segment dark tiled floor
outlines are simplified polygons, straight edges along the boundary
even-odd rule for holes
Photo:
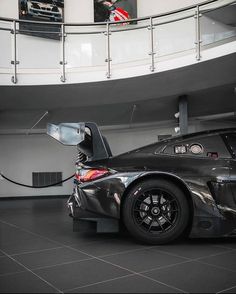
[[[66,199],[53,199],[5,200],[0,200],[0,293],[20,293],[24,292],[39,293],[56,293],[60,292],[71,293],[139,293],[210,292],[235,293],[236,289],[236,239],[197,239],[180,241],[170,245],[158,246],[148,246],[138,243],[126,234],[107,234],[103,235],[72,233],[72,220],[68,217],[66,207]]]

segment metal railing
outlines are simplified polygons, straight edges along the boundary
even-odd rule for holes
[[[206,1],[200,4],[187,7],[183,9],[173,11],[168,13],[164,13],[151,16],[138,18],[130,20],[115,22],[109,22],[103,23],[99,22],[95,23],[56,23],[56,26],[61,29],[58,31],[51,30],[46,32],[41,29],[28,30],[24,28],[20,28],[19,24],[30,24],[37,25],[40,27],[43,25],[55,27],[55,23],[47,22],[5,18],[0,16],[0,22],[5,22],[13,24],[10,29],[0,25],[0,31],[9,31],[12,35],[11,47],[12,53],[12,58],[11,62],[12,66],[12,76],[11,80],[15,85],[18,81],[18,66],[20,62],[17,55],[18,41],[17,34],[23,34],[35,33],[46,34],[51,34],[58,37],[61,43],[61,60],[58,61],[61,67],[61,72],[60,81],[64,83],[66,82],[66,63],[66,39],[68,35],[101,34],[105,35],[106,49],[106,57],[104,61],[107,65],[106,77],[110,79],[112,75],[112,64],[111,35],[120,32],[135,31],[143,29],[148,29],[150,42],[150,52],[146,52],[150,57],[150,71],[154,72],[157,65],[155,55],[157,54],[155,46],[155,38],[154,31],[156,27],[167,24],[190,18],[195,18],[195,40],[196,60],[201,61],[202,42],[201,37],[201,19],[202,15],[220,8],[236,3],[236,1],[228,0],[212,0],[210,1]],[[86,31],[83,30],[84,27],[94,28],[94,30]],[[70,30],[71,26],[79,30],[75,31]],[[124,24],[129,24],[125,26],[118,26],[118,24]]]

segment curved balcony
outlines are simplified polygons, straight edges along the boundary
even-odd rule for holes
[[[57,29],[53,31],[53,24],[46,22],[37,22],[12,19],[0,18],[0,34],[1,46],[0,69],[0,85],[30,85],[75,84],[122,79],[153,74],[176,69],[230,55],[236,52],[236,24],[229,21],[233,16],[236,6],[236,1],[228,0],[214,0],[173,12],[136,19],[127,22],[113,23],[57,23]],[[45,35],[50,33],[55,39],[48,39],[27,35],[30,33]],[[33,24],[35,29],[29,31],[29,24]],[[50,27],[50,32],[45,32],[45,26]]]

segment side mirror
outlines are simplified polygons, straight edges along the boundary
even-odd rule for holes
[[[61,143],[65,145],[74,146],[75,146],[84,141],[85,137],[85,123],[62,123],[58,125],[51,124],[47,124],[47,134]]]

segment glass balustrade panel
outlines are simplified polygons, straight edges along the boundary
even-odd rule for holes
[[[61,47],[60,25],[53,25],[55,26],[37,24],[32,27],[31,25],[20,25],[19,30],[19,34],[17,34],[17,48],[19,64],[18,69],[42,69],[46,70],[55,69],[60,69],[61,54]]]
[[[224,7],[215,9],[211,11],[205,11],[205,9],[201,12],[202,16],[200,18],[200,22],[202,46],[208,46],[212,44],[222,43],[229,42],[236,39],[236,1],[234,4],[228,5]]]
[[[5,69],[9,69],[11,68],[12,52],[12,41],[13,35],[9,32],[11,31],[1,30],[0,31],[1,48],[0,61],[0,68]],[[0,28],[5,29],[11,29],[11,23],[9,22],[2,22],[1,20],[0,24]]]
[[[66,57],[66,67],[69,69],[77,68],[77,69],[85,67],[89,67],[106,66],[105,58],[106,60],[106,42],[107,42],[105,34],[104,35],[105,30],[105,26],[103,27],[96,27],[86,28],[82,27],[74,28],[68,27],[67,29],[68,33],[66,39],[66,51],[65,49]]]
[[[157,51],[157,57],[172,55],[181,53],[186,54],[190,51],[191,52],[195,47],[195,40],[196,36],[195,29],[195,20],[193,16],[188,16],[186,19],[178,20],[169,23],[165,23],[165,19],[157,20],[154,21],[155,27],[154,33],[155,39],[155,47]]]
[[[125,63],[131,63],[142,62],[149,63],[150,58],[149,54],[151,51],[151,45],[150,30],[148,30],[149,22],[147,21],[143,21],[138,24],[131,24],[123,26],[112,26],[112,32],[110,37],[111,45],[111,57],[113,65],[121,65]],[[132,30],[126,30],[130,28]]]

